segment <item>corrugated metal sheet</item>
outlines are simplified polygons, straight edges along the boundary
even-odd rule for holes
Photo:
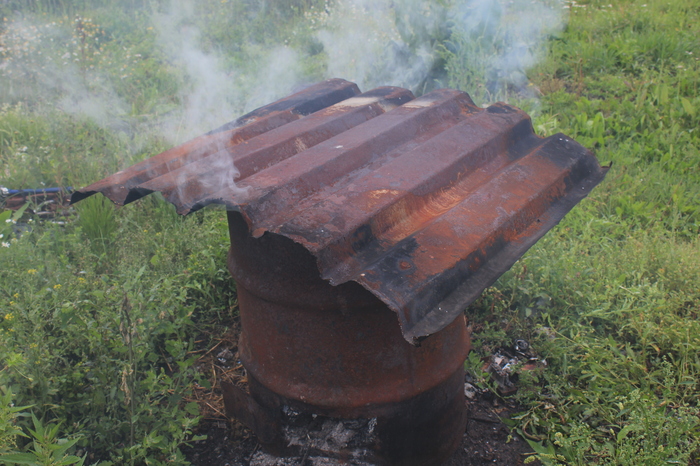
[[[529,117],[519,109],[500,103],[484,109],[475,106],[466,93],[444,88],[414,99],[408,90],[384,86],[360,95],[356,85],[339,79],[327,81],[262,108],[212,132],[120,172],[74,193],[73,202],[99,191],[118,204],[125,204],[157,190],[184,215],[214,202],[241,211],[255,237],[268,233],[281,234],[305,246],[316,257],[321,276],[336,285],[354,280],[372,292],[397,313],[405,339],[415,341],[445,327],[601,181],[606,172],[591,153],[562,133],[544,139],[534,135]]]

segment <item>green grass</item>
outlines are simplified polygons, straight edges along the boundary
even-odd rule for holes
[[[544,464],[697,464],[700,439],[698,395],[700,388],[700,323],[700,161],[698,128],[700,104],[696,87],[699,80],[698,5],[693,2],[607,2],[573,4],[567,30],[551,40],[547,60],[529,72],[532,82],[543,94],[533,122],[542,135],[564,132],[595,151],[601,161],[614,164],[603,183],[471,308],[473,319],[487,329],[476,341],[488,347],[522,337],[530,339],[550,364],[541,374],[525,374],[529,381],[518,395],[528,408],[517,420],[516,427],[532,444]]]
[[[692,0],[631,2],[627,0],[569,3],[568,23],[564,29],[543,30],[547,39],[532,50],[543,59],[528,69],[511,68],[505,77],[496,60],[512,33],[504,23],[465,30],[443,9],[456,3],[435,0],[427,11],[440,20],[439,27],[420,27],[416,14],[396,15],[387,34],[404,41],[406,57],[420,52],[432,67],[415,89],[418,94],[442,83],[469,92],[480,105],[504,99],[529,111],[539,135],[563,132],[595,151],[601,163],[613,163],[605,181],[466,311],[475,328],[476,361],[494,347],[525,337],[548,363],[544,370],[520,373],[518,397],[524,411],[512,421],[513,429],[529,440],[542,464],[617,465],[699,464],[700,453],[700,134],[700,5]],[[183,219],[154,195],[122,210],[96,199],[81,204],[58,224],[0,214],[0,463],[18,459],[48,465],[81,457],[86,464],[186,464],[180,448],[193,439],[199,411],[187,398],[195,383],[208,386],[207,376],[198,372],[194,361],[206,338],[235,311],[235,288],[226,271],[227,229],[222,212],[208,209]],[[333,2],[302,0],[283,2],[203,1],[184,18],[170,17],[167,2],[31,0],[3,2],[0,30],[0,185],[8,187],[83,186],[167,148],[222,119],[230,121],[260,99],[270,100],[289,90],[259,88],[272,57],[296,59],[289,70],[301,83],[322,79],[331,67],[329,54],[316,34],[321,24],[338,25]],[[183,56],[168,48],[152,17],[176,22],[169,33],[196,30],[197,59],[215,58],[212,74],[223,78],[223,111],[197,128],[192,119],[217,110],[192,108],[188,95],[203,89],[197,73],[188,72]],[[393,63],[385,52],[369,68],[376,78]],[[420,2],[406,0],[395,4],[417,6]],[[36,456],[51,449],[55,455]]]

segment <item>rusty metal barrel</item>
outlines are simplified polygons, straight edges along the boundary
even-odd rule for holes
[[[269,424],[257,430],[267,430],[275,423],[265,419],[281,420],[285,409],[337,419],[375,421],[374,434],[359,445],[341,445],[334,451],[317,452],[327,456],[358,458],[378,464],[437,465],[446,459],[461,441],[466,422],[463,363],[470,347],[464,317],[458,318],[445,328],[422,341],[419,346],[410,345],[402,336],[395,313],[373,294],[354,282],[333,286],[321,278],[314,257],[302,246],[280,235],[268,234],[253,239],[240,213],[230,212],[229,219],[231,246],[228,265],[237,285],[242,330],[239,345],[241,360],[247,371],[251,396],[269,416],[256,420],[253,425]],[[300,452],[290,448],[280,425],[279,431],[268,444],[268,448],[281,454],[294,455]],[[227,408],[239,418],[246,415],[236,412],[248,407],[227,398]]]

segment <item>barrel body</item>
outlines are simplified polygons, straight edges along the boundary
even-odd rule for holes
[[[365,434],[360,445],[339,445],[334,451],[322,452],[334,456],[357,458],[357,450],[362,451],[365,459],[384,464],[429,465],[440,464],[460,444],[466,422],[466,409],[463,386],[463,362],[469,349],[469,339],[464,318],[460,317],[442,330],[426,338],[417,346],[409,344],[402,336],[396,314],[370,292],[354,282],[333,286],[321,278],[314,258],[304,247],[283,236],[268,233],[259,238],[252,237],[242,216],[235,212],[229,212],[231,243],[228,266],[237,284],[242,332],[238,346],[241,360],[248,374],[250,396],[279,422],[281,430],[287,431],[285,424],[295,422],[299,415],[321,416],[341,422],[345,420],[364,421]],[[270,450],[284,453],[290,440],[279,437]]]

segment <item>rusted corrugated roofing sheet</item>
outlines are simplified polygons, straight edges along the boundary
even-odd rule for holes
[[[411,342],[445,327],[602,180],[606,172],[591,153],[562,133],[544,139],[534,135],[529,117],[519,109],[500,103],[484,109],[475,106],[467,93],[443,88],[415,99],[407,89],[384,87],[361,94],[355,85],[339,79],[327,81],[262,108],[208,134],[131,167],[74,193],[73,202],[99,191],[118,204],[125,204],[157,190],[184,215],[213,202],[241,212],[256,237],[268,232],[283,235],[305,246],[316,258],[322,277],[336,285],[352,280],[362,284],[398,314],[404,336]]]

